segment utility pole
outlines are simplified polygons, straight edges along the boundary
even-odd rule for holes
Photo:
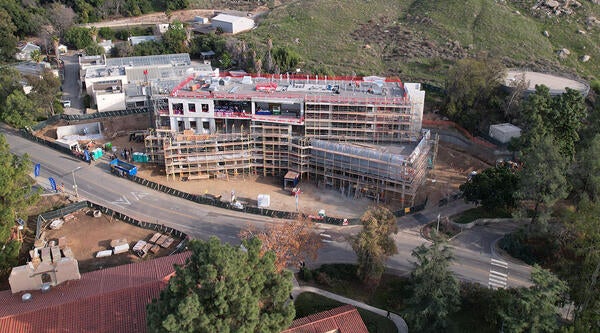
[[[79,198],[78,191],[78,187],[76,182],[75,171],[77,171],[83,167],[79,166],[71,171],[73,179],[73,187],[75,194],[76,198]]]

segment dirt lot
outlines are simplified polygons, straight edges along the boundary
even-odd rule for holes
[[[65,222],[61,228],[57,230],[46,230],[47,241],[57,241],[59,237],[66,237],[68,246],[71,248],[75,257],[79,262],[80,273],[86,272],[104,268],[126,264],[167,255],[174,249],[179,240],[176,240],[169,249],[161,249],[158,253],[154,255],[150,253],[143,259],[130,252],[103,258],[95,258],[97,252],[99,251],[111,249],[110,244],[111,240],[127,238],[131,249],[138,240],[148,240],[156,232],[149,230],[137,227],[105,215],[98,217],[93,217],[90,209],[85,209],[72,213],[76,218]]]
[[[430,171],[426,182],[423,186],[418,197],[417,202],[421,202],[428,196],[428,203],[427,207],[432,207],[438,204],[439,200],[457,191],[460,185],[464,183],[467,179],[468,174],[472,171],[481,171],[491,165],[455,148],[448,144],[440,143],[438,146],[438,152],[434,169]]]
[[[147,130],[151,125],[148,114],[142,114],[140,115],[131,115],[112,119],[92,120],[77,122],[79,124],[101,122],[104,139],[94,141],[97,147],[103,147],[106,142],[111,142],[113,147],[117,148],[120,152],[124,148],[132,148],[136,152],[145,152],[144,142],[138,143],[129,141],[129,132],[136,130]],[[48,140],[53,140],[57,139],[56,130],[57,127],[70,125],[72,123],[65,120],[62,120],[54,124],[47,126],[35,134]]]

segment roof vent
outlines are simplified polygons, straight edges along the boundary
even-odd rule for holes
[[[21,298],[22,300],[22,302],[28,302],[32,300],[32,295],[30,293],[26,293],[24,294],[23,294]]]
[[[41,292],[44,293],[48,293],[50,291],[51,287],[50,283],[43,283],[41,288]]]

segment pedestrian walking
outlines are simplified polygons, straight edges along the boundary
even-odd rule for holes
[[[390,312],[388,309],[387,314],[386,318],[387,317],[389,320],[390,318]]]

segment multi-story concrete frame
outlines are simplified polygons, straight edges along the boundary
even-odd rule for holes
[[[167,175],[178,178],[197,179],[239,173],[256,173],[267,176],[298,175],[338,189],[345,195],[356,197],[365,196],[384,201],[400,200],[407,206],[412,204],[418,189],[425,179],[430,144],[429,132],[421,130],[424,96],[419,84],[404,84],[398,80],[375,77],[355,78],[336,78],[280,75],[263,77],[238,76],[229,74],[216,77],[190,76],[172,91],[167,104],[158,109],[157,134],[146,139],[147,149],[153,160],[164,162]]]

